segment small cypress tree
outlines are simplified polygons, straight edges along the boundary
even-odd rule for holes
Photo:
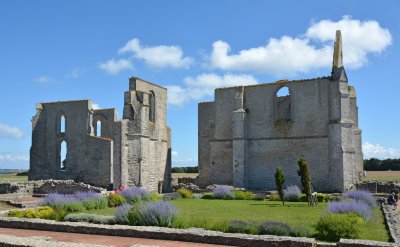
[[[298,174],[301,178],[301,182],[303,189],[303,193],[305,193],[308,199],[309,205],[311,205],[311,203],[312,197],[311,199],[312,193],[312,184],[311,177],[306,160],[305,161],[304,157],[300,157],[298,160],[299,169],[297,172]]]
[[[277,168],[276,170],[275,177],[275,182],[279,196],[284,206],[284,189],[283,189],[285,181],[285,177],[282,169],[281,168]]]

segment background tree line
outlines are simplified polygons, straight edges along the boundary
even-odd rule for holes
[[[173,167],[171,170],[172,173],[198,173],[198,168],[197,166],[195,167]]]
[[[364,169],[367,171],[385,171],[389,170],[396,171],[400,171],[400,159],[388,159],[382,160],[374,158],[370,158],[372,159],[368,159],[364,160]]]

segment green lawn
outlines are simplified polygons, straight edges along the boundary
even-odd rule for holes
[[[250,220],[259,222],[262,221],[276,221],[288,223],[291,227],[300,226],[309,230],[311,234],[315,234],[313,226],[326,211],[326,203],[320,203],[314,207],[308,207],[307,203],[299,202],[286,202],[284,207],[281,202],[242,200],[219,200],[187,199],[178,199],[171,202],[180,210],[174,226],[183,228],[190,227],[198,227],[213,230],[225,230],[228,222],[232,220]],[[383,215],[380,209],[376,209],[374,218],[366,224],[361,238],[380,241],[389,241],[389,236],[385,227]],[[88,213],[94,213],[104,215],[113,215],[115,208],[107,208],[102,210],[88,211]]]
[[[12,173],[8,174],[0,174],[0,182],[21,182],[28,181],[28,176],[17,176],[16,173]]]

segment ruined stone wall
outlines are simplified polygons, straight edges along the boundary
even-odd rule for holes
[[[112,163],[112,155],[108,155],[112,149],[112,141],[90,136],[93,132],[92,123],[92,119],[91,102],[87,100],[69,101],[46,103],[39,104],[37,108],[37,113],[32,121],[33,127],[29,180],[50,179],[70,179],[90,183],[102,182],[98,185],[106,186],[110,181],[110,172],[105,171],[104,173],[99,172],[96,168],[102,168],[108,164]],[[61,158],[60,154],[62,141],[66,141],[67,153],[65,165],[65,170],[61,169]],[[61,128],[61,116],[65,117],[65,131],[63,132]],[[98,180],[94,180],[94,175],[99,175]],[[88,173],[88,169],[94,170]]]
[[[281,81],[277,83],[240,87],[217,89],[215,93],[215,102],[199,104],[199,178],[196,182],[200,185],[211,184],[232,184],[252,189],[275,189],[274,174],[277,167],[282,167],[285,173],[287,185],[300,185],[300,180],[297,174],[297,161],[299,157],[304,156],[310,168],[313,181],[314,191],[343,191],[356,181],[354,174],[358,172],[360,167],[356,160],[362,160],[361,145],[361,133],[357,125],[355,96],[350,97],[341,87],[341,83],[348,85],[347,80],[342,82],[332,80],[331,77],[297,81]],[[277,91],[283,87],[287,87],[289,91],[289,96],[281,97],[276,96]],[[288,119],[282,126],[278,126],[280,115]],[[280,112],[279,105],[283,99],[284,108],[291,112]]]
[[[166,192],[170,188],[171,148],[171,130],[166,124],[166,111],[167,93],[166,89],[138,78],[130,78],[129,90],[124,93],[124,106],[123,119],[118,121],[116,109],[93,109],[91,101],[87,100],[44,103],[38,105],[37,113],[32,122],[33,126],[31,156],[30,180],[47,179],[70,179],[105,187],[112,183],[116,186],[123,184],[130,186],[134,185],[141,186],[151,191],[159,191],[163,185]],[[67,153],[65,170],[61,168],[60,142],[67,141]],[[61,131],[61,116],[65,117],[65,131]]]

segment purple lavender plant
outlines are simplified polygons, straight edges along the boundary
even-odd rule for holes
[[[122,189],[121,195],[130,203],[135,203],[141,201],[149,201],[150,197],[148,192],[144,189],[140,187],[129,187],[123,190]]]
[[[129,210],[130,210],[132,206],[129,204],[124,204],[121,206],[117,207],[115,212],[114,214],[116,222],[122,224],[127,224],[129,221],[128,216]]]
[[[289,185],[284,191],[284,200],[287,201],[296,202],[300,201],[301,194],[301,190],[295,185]]]
[[[362,201],[357,201],[354,200],[350,201],[328,202],[328,210],[333,213],[345,214],[346,213],[354,213],[358,215],[363,218],[366,222],[370,219],[372,212],[372,208],[366,203]]]
[[[82,211],[85,209],[83,205],[75,196],[71,195],[67,195],[55,193],[51,193],[46,196],[40,203],[41,205],[48,206],[54,209],[55,210],[62,210],[68,212],[73,212]]]
[[[173,220],[173,219],[177,213],[177,210],[173,204],[169,202],[161,200],[159,200],[154,203],[150,203],[140,209],[143,211],[139,213],[142,215],[144,225],[166,227],[171,225]]]
[[[377,207],[376,198],[368,191],[358,190],[354,190],[356,191],[349,191],[343,194],[343,197],[346,198],[352,199],[356,201],[359,201],[364,202],[370,206],[372,208],[373,208]]]
[[[106,207],[108,203],[106,198],[103,197],[100,193],[90,192],[76,192],[75,194],[74,192],[74,197],[82,203],[84,207],[88,210],[97,209],[102,209]]]
[[[234,199],[235,197],[234,193],[232,192],[230,187],[226,185],[217,185],[216,187],[212,189],[214,199]]]

